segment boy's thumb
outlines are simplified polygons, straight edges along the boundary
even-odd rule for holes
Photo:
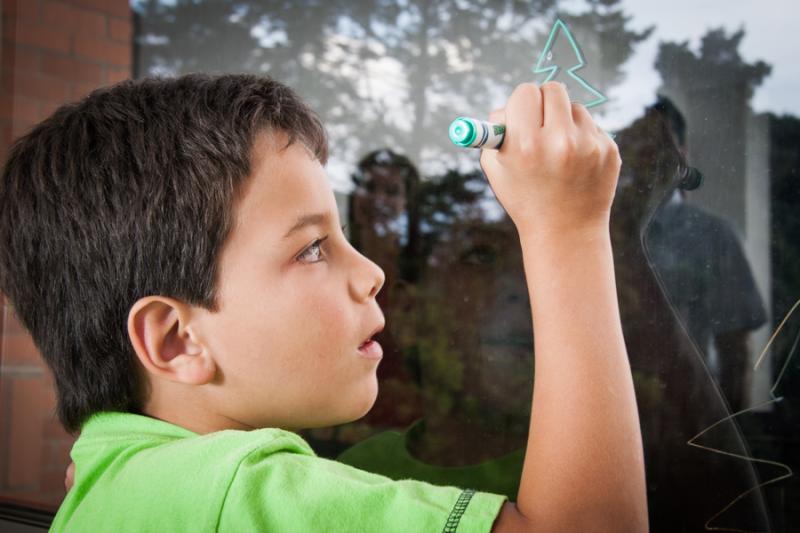
[[[505,108],[499,108],[490,112],[489,117],[489,121],[494,123],[505,124]]]
[[[496,175],[499,169],[499,163],[497,159],[497,151],[492,149],[481,150],[479,162],[482,170],[488,179],[489,175]]]

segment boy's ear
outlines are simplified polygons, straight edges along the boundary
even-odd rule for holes
[[[216,372],[216,364],[204,345],[195,335],[190,324],[191,314],[190,306],[172,298],[157,296],[148,296],[137,301],[132,307],[128,316],[128,334],[138,358],[148,373],[167,380],[190,385],[200,385],[208,383],[214,379]]]

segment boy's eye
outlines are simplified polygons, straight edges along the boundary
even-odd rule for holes
[[[301,262],[312,264],[324,260],[319,257],[322,254],[321,245],[329,236],[324,237],[316,240],[296,258]],[[343,232],[346,230],[347,224],[341,227]],[[310,261],[305,261],[304,258],[310,258]]]
[[[315,263],[322,260],[318,258],[321,253],[321,249],[320,247],[322,242],[327,239],[327,235],[325,238],[319,239],[315,241],[298,256],[298,260],[301,262]],[[310,258],[310,261],[307,261],[303,258]]]

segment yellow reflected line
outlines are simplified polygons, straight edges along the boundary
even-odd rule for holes
[[[726,527],[718,527],[710,525],[713,521],[723,514],[740,500],[749,494],[769,484],[775,483],[793,476],[793,471],[788,465],[770,460],[750,457],[705,446],[693,442],[715,427],[743,413],[760,408],[764,406],[781,400],[783,398],[773,398],[758,405],[745,409],[721,419],[699,433],[687,442],[688,445],[701,449],[719,454],[754,462],[775,466],[784,470],[784,474],[768,480],[757,485],[747,490],[739,495],[723,508],[708,519],[704,526],[707,531],[727,531],[739,533],[768,533],[765,531],[757,531]]]
[[[757,370],[766,353],[774,340],[783,327],[786,322],[795,310],[800,304],[800,299],[793,305],[793,306],[784,318],[778,327],[769,340],[761,354],[757,360],[754,366],[754,370]]]
[[[775,483],[793,476],[793,471],[788,465],[770,460],[746,456],[701,445],[694,442],[703,435],[722,423],[733,419],[741,414],[758,409],[767,405],[781,401],[783,397],[776,397],[774,392],[786,369],[789,361],[794,353],[798,342],[795,342],[778,377],[770,390],[771,399],[758,405],[741,410],[718,421],[702,431],[688,441],[687,445],[715,453],[749,461],[773,466],[783,469],[785,473],[752,487],[739,495],[707,521],[704,526],[707,531],[726,531],[738,533],[767,533],[760,531],[754,531],[735,528],[711,526],[712,522],[732,507],[740,500],[749,494],[769,484]],[[783,319],[778,327],[770,338],[754,366],[754,370],[756,370],[776,337],[792,314],[800,304],[799,298]]]

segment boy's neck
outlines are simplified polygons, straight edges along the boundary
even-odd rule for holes
[[[153,401],[148,403],[143,410],[143,414],[181,427],[200,435],[207,434],[228,429],[249,430],[254,428],[215,412],[206,407],[186,402],[175,402],[165,405],[163,401],[155,405]]]

